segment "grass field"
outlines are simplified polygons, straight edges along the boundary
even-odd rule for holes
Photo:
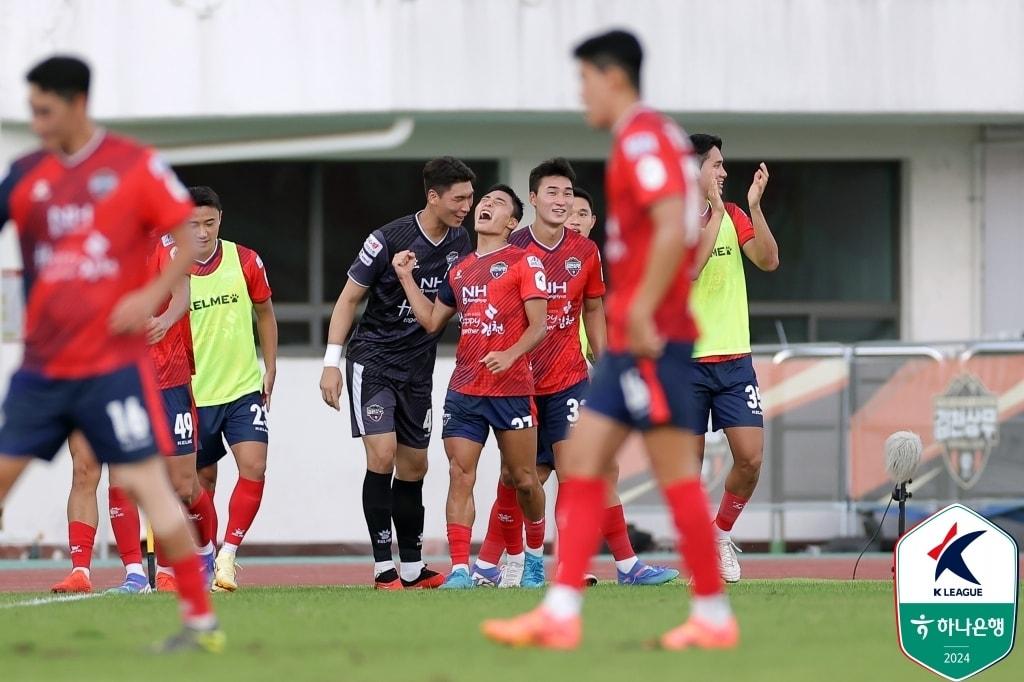
[[[657,588],[624,588],[603,584],[587,593],[585,643],[577,652],[563,653],[501,649],[483,640],[476,629],[484,617],[514,614],[535,604],[540,595],[535,591],[479,589],[465,592],[378,593],[363,587],[249,589],[230,595],[216,595],[216,605],[229,639],[229,650],[221,656],[192,654],[158,658],[145,653],[145,646],[177,629],[174,601],[169,595],[97,597],[69,603],[15,605],[43,595],[0,594],[0,680],[192,680],[329,680],[426,682],[571,680],[628,682],[634,680],[752,680],[830,682],[879,679],[891,676],[900,680],[939,679],[903,657],[896,642],[891,582],[757,581],[736,585],[729,591],[741,619],[743,641],[739,651],[670,653],[650,649],[653,638],[681,620],[687,593],[683,584]],[[1016,651],[978,680],[1024,680],[1024,655]]]

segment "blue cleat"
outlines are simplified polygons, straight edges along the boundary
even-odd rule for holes
[[[501,581],[502,577],[501,569],[496,566],[489,568],[483,568],[474,562],[472,569],[472,580],[476,586],[483,587],[497,587]]]
[[[618,583],[622,585],[661,585],[676,579],[679,575],[679,570],[665,567],[646,565],[638,560],[629,572],[617,571]]]
[[[202,563],[207,586],[211,589],[213,587],[216,575],[215,558],[215,553],[211,551],[210,553],[204,555],[200,554],[200,559]]]
[[[108,589],[105,594],[146,594],[152,592],[148,579],[145,575],[134,573],[130,573],[126,575],[124,582],[120,586]]]
[[[525,558],[524,572],[521,583],[521,587],[526,588],[540,588],[544,586],[546,581],[544,561],[543,556],[534,555],[527,552]]]
[[[468,571],[461,568],[450,573],[447,577],[444,583],[439,589],[470,589],[474,587],[474,582]]]

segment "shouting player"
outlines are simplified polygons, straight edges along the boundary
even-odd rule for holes
[[[604,256],[609,265],[608,351],[599,358],[587,403],[558,463],[562,484],[559,491],[559,561],[555,582],[538,608],[517,618],[484,622],[484,635],[501,643],[557,649],[575,649],[582,637],[581,612],[585,569],[598,549],[607,484],[603,474],[632,429],[642,431],[652,469],[669,505],[680,539],[680,550],[693,576],[693,612],[687,622],[661,637],[661,645],[667,649],[735,647],[739,631],[720,579],[706,495],[701,485],[698,439],[686,424],[693,368],[690,354],[697,330],[688,310],[692,248],[697,236],[695,189],[696,171],[688,141],[674,122],[639,103],[642,50],[635,36],[622,31],[614,31],[586,40],[574,51],[581,64],[582,94],[589,125],[615,132],[607,170],[608,238]]]
[[[154,280],[145,265],[156,236],[169,232],[176,237],[187,237],[186,220],[192,208],[188,195],[169,168],[149,149],[96,127],[87,115],[90,68],[77,58],[60,56],[44,60],[28,73],[33,128],[43,149],[16,160],[0,187],[0,227],[11,217],[19,229],[27,300],[23,364],[11,379],[0,428],[0,503],[33,457],[50,461],[73,430],[80,431],[99,461],[109,465],[128,494],[139,502],[177,576],[184,630],[161,646],[162,652],[186,649],[223,650],[225,638],[218,626],[180,502],[176,498],[159,453],[173,450],[152,367],[146,355],[146,325],[188,270],[194,250],[191,239],[182,239],[180,252]]]
[[[423,482],[427,469],[427,450],[432,429],[432,385],[437,343],[443,327],[432,333],[417,324],[403,287],[391,265],[393,255],[410,250],[418,260],[417,287],[431,301],[452,265],[472,250],[468,234],[461,224],[472,208],[474,173],[462,162],[449,156],[428,161],[422,172],[427,205],[420,211],[396,220],[369,234],[349,272],[347,281],[333,310],[320,386],[324,402],[340,411],[342,347],[351,330],[358,305],[370,292],[366,308],[347,348],[347,369],[353,436],[363,439],[367,467],[362,490],[362,504],[374,556],[374,586],[381,590],[438,588],[444,576],[427,568],[422,560],[422,534],[424,525]],[[401,566],[396,572],[392,552],[392,522],[396,531]]]
[[[224,539],[216,558],[214,589],[228,591],[237,589],[235,558],[237,551],[256,516],[263,498],[268,450],[268,415],[276,374],[278,334],[268,277],[262,259],[254,250],[218,237],[224,213],[219,196],[207,186],[189,188],[195,207],[189,222],[199,251],[191,275],[191,329],[195,347],[196,372],[192,384],[199,418],[200,448],[197,460],[201,482],[212,496],[217,480],[217,463],[225,455],[224,440],[230,448],[238,467],[238,479],[230,499]],[[265,371],[260,368],[253,331],[254,311]]]
[[[741,575],[736,548],[729,533],[754,491],[759,478],[763,453],[763,414],[759,389],[751,357],[748,308],[743,261],[743,254],[761,270],[773,272],[779,265],[778,246],[759,204],[769,178],[766,165],[761,163],[746,194],[751,217],[735,204],[722,202],[722,190],[728,174],[725,169],[721,137],[696,133],[689,138],[700,163],[699,187],[706,198],[701,214],[703,229],[696,251],[695,271],[698,275],[693,287],[691,306],[702,334],[695,346],[696,376],[693,389],[696,400],[692,426],[699,435],[706,433],[710,416],[713,430],[724,429],[734,461],[724,485],[725,489],[715,521],[721,575],[726,582],[739,582]]]
[[[442,436],[450,464],[450,480],[446,511],[452,570],[442,587],[449,590],[474,587],[468,565],[475,510],[473,494],[478,462],[490,429],[495,432],[503,465],[514,486],[527,523],[543,522],[545,499],[536,471],[536,409],[533,401],[534,387],[529,354],[545,336],[547,285],[542,260],[506,242],[522,216],[522,203],[509,186],[495,184],[477,204],[474,225],[478,238],[477,250],[458,262],[441,283],[436,300],[431,302],[418,288],[413,276],[417,261],[410,251],[395,255],[394,266],[418,321],[430,333],[442,329],[456,312],[460,313],[461,333],[456,352],[456,364],[445,401]]]

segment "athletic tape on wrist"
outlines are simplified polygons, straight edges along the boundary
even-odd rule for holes
[[[324,367],[340,367],[343,350],[343,346],[340,344],[328,344],[326,350],[324,358]]]

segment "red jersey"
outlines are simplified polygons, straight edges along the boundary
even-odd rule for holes
[[[492,351],[506,350],[516,343],[529,326],[524,304],[529,299],[547,299],[547,284],[543,265],[540,259],[513,245],[507,245],[486,255],[471,253],[452,267],[439,288],[438,299],[459,312],[461,319],[461,333],[456,352],[456,365],[448,389],[468,395],[498,397],[534,395],[534,381],[528,354],[521,357],[505,372],[494,374],[482,364],[483,358]]]
[[[91,141],[71,158],[42,151],[17,160],[0,187],[0,226],[9,216],[18,226],[24,271],[26,306],[24,367],[52,378],[82,378],[110,372],[143,359],[147,352],[143,333],[114,335],[108,328],[110,314],[124,295],[145,285],[151,276],[146,260],[152,253],[154,236],[170,231],[189,217],[193,208],[189,195],[168,166],[151,150],[135,142],[99,130]]]
[[[735,228],[740,248],[756,236],[750,218],[741,207],[734,203],[726,202],[724,205],[725,210],[731,219]],[[710,205],[704,203],[704,212],[699,215],[699,223],[703,229],[710,222],[711,214]]]
[[[698,234],[696,185],[697,167],[688,138],[672,120],[648,108],[639,106],[615,127],[615,137],[606,175],[606,195],[608,203],[605,255],[610,283],[607,305],[609,349],[620,353],[628,349],[628,313],[647,266],[654,225],[648,212],[658,201],[672,197],[685,198],[686,217],[679,229],[685,232],[688,244],[692,246]],[[693,249],[688,247],[674,279],[655,313],[655,325],[667,341],[693,342],[697,336],[697,328],[689,310]]]
[[[548,395],[560,392],[588,379],[588,371],[581,347],[579,328],[584,299],[603,297],[605,289],[599,251],[595,243],[571,230],[563,229],[563,237],[556,246],[549,248],[535,238],[530,227],[512,232],[509,242],[540,258],[544,267],[547,283],[548,300],[546,336],[531,355],[536,395]]]
[[[162,389],[189,384],[195,369],[189,314],[186,308],[186,313],[169,328],[165,336],[157,343],[149,346],[149,353],[156,371],[158,387]],[[164,234],[149,260],[153,276],[158,275],[172,260],[176,248],[172,237]],[[161,315],[170,304],[170,296],[167,301],[156,314]]]
[[[272,294],[267,273],[262,259],[255,250],[236,243],[240,263],[250,299],[254,304],[263,303],[271,298]],[[216,271],[223,258],[223,248],[219,239],[214,252],[206,262],[195,262],[191,271],[193,275],[202,276],[211,274]]]

